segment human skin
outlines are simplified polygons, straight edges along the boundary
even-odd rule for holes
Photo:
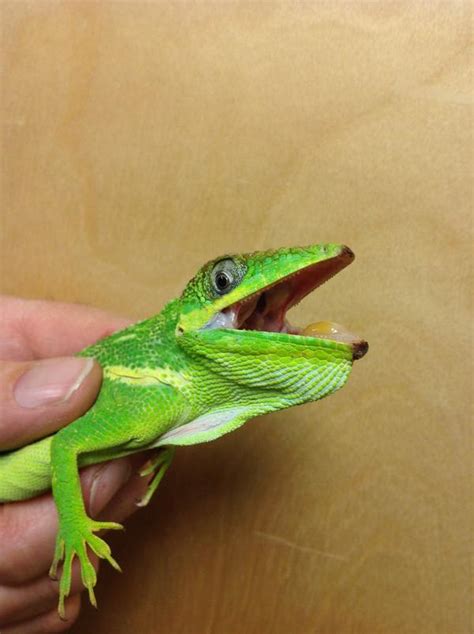
[[[16,448],[52,433],[79,417],[93,404],[101,385],[102,371],[94,360],[74,358],[74,353],[131,322],[91,307],[56,302],[0,297],[0,452]],[[74,566],[71,595],[67,601],[67,621],[62,621],[57,613],[58,582],[49,578],[48,571],[53,556],[56,532],[58,527],[56,510],[52,497],[50,493],[25,501],[0,505],[0,631],[4,634],[28,634],[62,632],[70,628],[79,615],[82,587],[77,561]],[[148,455],[138,454],[85,468],[80,475],[88,514],[121,522],[137,509],[136,503],[145,493],[150,477],[139,477],[138,472]],[[94,556],[93,563],[97,570],[98,562]]]

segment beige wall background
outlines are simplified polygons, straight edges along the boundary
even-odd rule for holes
[[[472,197],[472,5],[467,2],[48,2],[2,2],[3,105],[1,286],[4,293],[93,304],[138,318],[158,311],[166,300],[176,295],[201,263],[221,253],[326,241],[346,242],[357,254],[356,263],[292,312],[295,323],[328,318],[346,324],[370,341],[369,355],[357,364],[347,388],[325,401],[260,419],[212,444],[181,450],[152,505],[131,519],[125,535],[110,537],[124,576],[102,567],[98,589],[99,612],[86,607],[74,633],[271,634],[468,634],[472,627]]]

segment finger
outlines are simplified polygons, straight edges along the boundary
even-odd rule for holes
[[[44,574],[48,569],[53,558],[54,548],[58,525],[57,514],[53,498],[49,493],[33,499],[0,506],[0,541],[2,545],[0,552],[0,583],[6,585],[15,585],[30,581]],[[146,459],[138,455],[128,458],[123,458],[84,469],[81,473],[81,479],[87,511],[91,513],[90,504],[94,505],[94,515],[100,513],[129,479],[140,477],[135,474]],[[143,478],[142,486],[146,487],[147,478]],[[133,506],[133,502],[125,509],[126,513]]]
[[[102,373],[99,365],[91,359],[68,357],[62,357],[31,362],[0,362],[0,450],[6,450],[27,444],[34,440],[48,435],[80,416],[91,407],[98,393],[102,378]]]
[[[81,597],[79,593],[66,600],[65,604],[66,610],[66,620],[61,620],[56,608],[44,614],[36,617],[30,620],[8,626],[1,630],[2,634],[53,634],[57,632],[63,632],[70,628],[77,619],[80,611]]]
[[[6,296],[0,298],[0,358],[7,360],[29,360],[48,357],[71,355],[115,331],[130,325],[131,320],[113,315],[99,309],[77,304],[71,304],[38,300],[28,300]]]
[[[153,477],[153,473],[144,477],[139,474],[140,469],[147,460],[146,454],[139,454],[139,461],[135,460],[135,468],[131,477],[127,483],[121,488],[117,492],[99,514],[98,519],[116,522],[122,522],[140,508],[137,505],[144,496]]]
[[[98,465],[99,470],[97,474],[88,471],[81,477],[83,485],[83,497],[88,514],[95,519],[119,522],[125,519],[137,509],[136,504],[146,490],[153,474],[146,477],[140,477],[139,471],[152,452],[148,451],[135,454],[122,459]],[[121,486],[117,487],[112,491],[108,482],[108,476],[103,479],[101,469],[109,469],[113,463],[127,464],[127,477],[124,477]],[[105,490],[108,486],[109,493]]]
[[[46,574],[41,577],[29,583],[18,586],[0,587],[0,624],[6,625],[32,618],[45,613],[57,607],[59,594],[59,586],[58,581],[52,579]],[[74,560],[72,567],[72,579],[70,596],[84,591],[84,587],[82,583],[80,566],[78,561]],[[90,552],[90,559],[97,573],[99,562],[94,554]]]

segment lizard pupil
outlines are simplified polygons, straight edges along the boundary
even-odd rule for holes
[[[216,285],[219,291],[225,291],[230,285],[231,281],[229,277],[226,273],[222,272],[221,272],[217,274],[215,279]]]

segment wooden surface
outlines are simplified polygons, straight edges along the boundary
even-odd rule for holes
[[[472,251],[472,100],[471,4],[465,2],[327,2],[289,3],[46,2],[2,2],[3,125],[1,282],[3,292],[93,304],[138,318],[156,312],[166,299],[176,295],[201,262],[225,252],[331,240],[348,243],[357,254],[356,263],[293,311],[294,322],[336,319],[367,338],[371,347],[343,391],[320,403],[265,417],[212,444],[181,450],[152,505],[130,521],[126,534],[110,538],[125,575],[102,568],[98,590],[99,612],[86,608],[73,633],[266,634],[470,634],[472,625]]]

